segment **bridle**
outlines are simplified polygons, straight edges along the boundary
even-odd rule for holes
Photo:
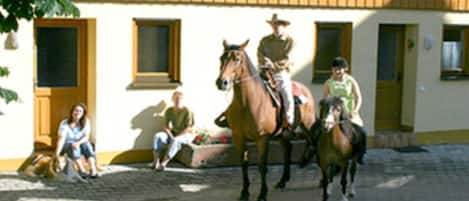
[[[238,79],[234,79],[233,82],[235,84],[241,84],[243,82],[248,81],[252,79],[254,79],[260,76],[259,72],[254,73],[256,74],[245,76],[243,77]],[[229,50],[229,51],[225,53],[229,53],[230,51],[234,51],[233,50]],[[235,50],[238,51],[240,50]]]

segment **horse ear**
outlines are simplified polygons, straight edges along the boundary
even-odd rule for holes
[[[228,41],[227,43],[226,39],[224,39],[223,42],[224,49],[227,49],[229,46]]]
[[[241,50],[242,49],[246,49],[245,48],[248,44],[249,43],[249,39],[247,39],[244,43],[240,45]]]

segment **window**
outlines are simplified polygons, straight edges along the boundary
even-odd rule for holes
[[[37,54],[37,87],[74,87],[78,86],[77,76],[78,70],[78,32],[76,28],[72,27],[38,27],[36,30]]]
[[[466,48],[469,48],[469,27],[453,26],[444,26],[443,37],[441,57],[441,79],[446,80],[452,80],[462,78],[467,78],[469,74],[469,53]]]
[[[140,88],[173,88],[177,87],[180,81],[180,55],[179,51],[180,47],[180,20],[162,20],[140,19],[134,19],[134,42],[133,87]]]
[[[313,82],[317,82],[322,83],[330,77],[331,73],[331,63],[333,59],[338,56],[341,56],[348,60],[349,66],[351,63],[351,51],[352,29],[352,23],[316,23],[315,45],[315,54],[313,64]],[[349,68],[350,71],[350,65]]]

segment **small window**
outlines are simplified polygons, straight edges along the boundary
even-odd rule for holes
[[[37,87],[74,87],[78,86],[77,74],[78,70],[78,29],[71,27],[37,27],[36,32],[37,58]]]
[[[159,88],[163,86],[171,87],[176,87],[180,81],[179,48],[180,50],[180,20],[162,20],[140,19],[134,19],[134,67],[133,86],[138,88],[143,87],[152,87]]]
[[[331,73],[331,62],[335,57],[340,56],[345,57],[350,65],[351,51],[352,25],[351,23],[316,23],[315,54],[313,64],[313,81],[322,83],[330,77]]]
[[[468,51],[466,51],[469,46],[469,28],[457,26],[444,26],[441,57],[441,79],[446,80],[450,80],[462,78],[467,78],[469,74],[469,68]]]

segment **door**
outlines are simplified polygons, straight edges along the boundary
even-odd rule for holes
[[[81,102],[86,104],[87,97],[86,84],[87,70],[86,55],[86,42],[87,38],[86,31],[86,20],[78,20],[74,19],[66,20],[48,19],[50,20],[35,20],[34,24],[35,46],[34,99],[35,123],[35,150],[54,149],[56,144],[58,127],[60,122],[68,116],[72,105]]]
[[[377,76],[375,127],[378,130],[390,129],[392,130],[400,128],[401,114],[401,104],[402,82],[404,47],[405,25],[380,25],[379,30],[378,53]]]

